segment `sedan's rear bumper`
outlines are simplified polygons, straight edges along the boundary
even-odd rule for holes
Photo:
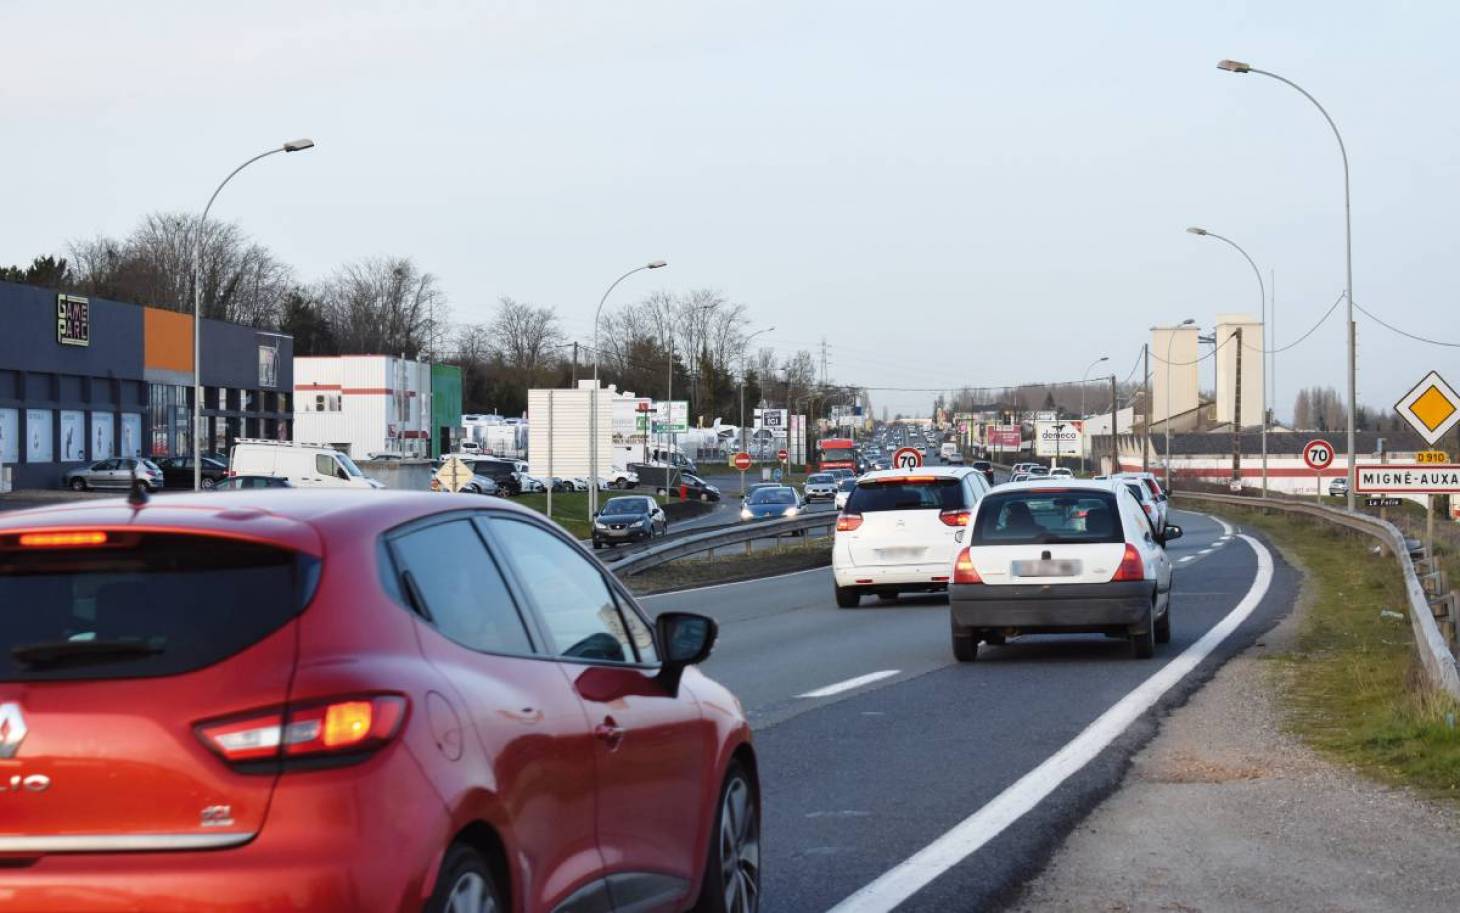
[[[950,579],[952,561],[899,565],[857,566],[853,565],[834,565],[833,570],[836,585],[840,587],[857,587],[895,589],[942,589],[946,587]]]
[[[950,587],[950,605],[954,625],[965,628],[1011,628],[1029,631],[1096,631],[1142,624],[1151,608],[1155,587],[1153,580],[1088,584],[1042,584],[995,586],[983,584],[961,584]]]

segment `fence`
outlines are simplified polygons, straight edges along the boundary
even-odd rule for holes
[[[1301,514],[1345,527],[1374,537],[1396,557],[1403,575],[1409,604],[1409,616],[1419,656],[1429,685],[1460,700],[1460,674],[1453,649],[1456,635],[1456,600],[1434,555],[1414,560],[1409,541],[1394,524],[1379,518],[1309,503],[1279,499],[1183,491],[1173,496],[1184,500]]]
[[[823,528],[829,533],[834,529],[838,514],[832,511],[823,511],[781,520],[749,522],[679,536],[613,561],[605,561],[606,566],[618,576],[625,577],[689,556],[708,553],[712,555],[716,550],[744,543],[747,555],[754,541],[800,534]]]

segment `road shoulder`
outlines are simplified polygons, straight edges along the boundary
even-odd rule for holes
[[[1455,847],[1460,844],[1460,811],[1403,789],[1387,787],[1327,761],[1285,730],[1279,696],[1289,669],[1273,659],[1292,649],[1310,599],[1306,585],[1293,612],[1250,648],[1224,665],[1209,683],[1163,722],[1159,735],[1135,757],[1122,785],[1071,833],[1040,875],[1030,881],[1009,908],[1020,913],[1115,913],[1282,910],[1297,913],[1454,910],[1460,884]]]

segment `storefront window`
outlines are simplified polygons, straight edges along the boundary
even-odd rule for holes
[[[282,413],[289,413],[289,394],[285,393],[278,393],[278,411]]]
[[[53,461],[53,413],[49,410],[31,409],[26,411],[26,463],[47,463]]]

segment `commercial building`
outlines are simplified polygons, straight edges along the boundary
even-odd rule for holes
[[[361,460],[379,453],[399,454],[403,457],[428,458],[437,449],[433,441],[433,367],[427,363],[387,355],[349,355],[343,356],[297,358],[294,365],[294,390],[296,402],[296,440],[329,445]],[[451,429],[460,424],[459,403],[450,422]]]
[[[1195,424],[1199,402],[1198,353],[1198,329],[1194,326],[1152,327],[1150,344],[1151,398],[1150,404],[1151,424],[1157,424],[1164,431],[1168,416],[1173,418],[1173,430],[1186,424]],[[1183,417],[1189,415],[1189,422],[1183,424]]]
[[[1237,409],[1238,388],[1239,338],[1241,371],[1240,382],[1241,414],[1237,423],[1242,428],[1261,427],[1263,411],[1263,376],[1265,363],[1263,325],[1257,318],[1244,315],[1219,315],[1215,329],[1216,351],[1216,398],[1215,421],[1220,424],[1231,424]]]
[[[432,364],[431,369],[431,396],[430,403],[431,425],[431,456],[435,458],[454,451],[462,436],[462,374],[459,366]]]
[[[62,294],[50,289],[0,282],[0,478],[16,488],[58,488],[66,470],[91,461],[121,456],[158,458],[192,453],[193,320],[190,315],[121,302]],[[291,437],[292,337],[215,320],[202,321],[203,450],[226,452],[236,437]]]

